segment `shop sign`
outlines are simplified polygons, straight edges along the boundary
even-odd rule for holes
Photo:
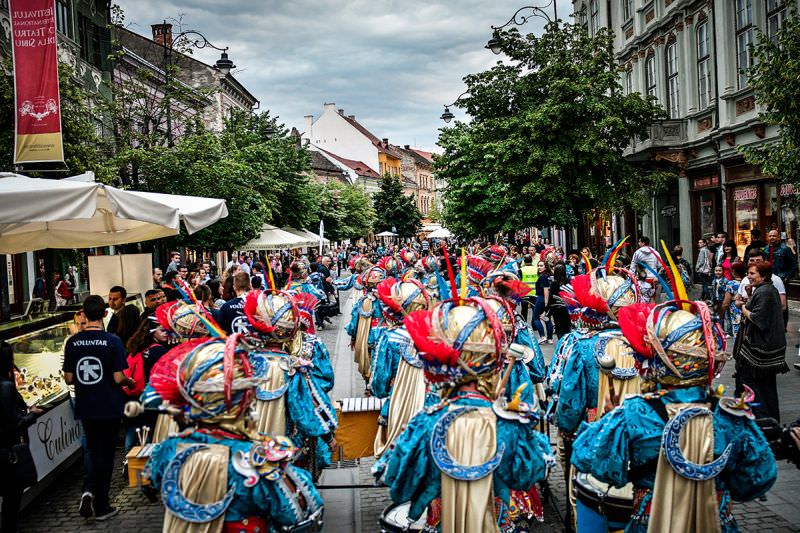
[[[749,187],[743,187],[735,189],[734,194],[734,201],[740,201],[753,200],[757,199],[758,194],[758,190],[757,186],[751,186]]]
[[[790,183],[783,183],[780,187],[780,196],[783,197],[794,196],[799,192],[794,189],[794,185]]]
[[[707,176],[694,178],[692,182],[692,189],[700,189],[717,187],[719,184],[719,175],[713,175],[711,176]]]
[[[72,407],[69,401],[64,401],[38,418],[28,431],[31,454],[36,467],[39,481],[41,480],[74,453],[81,448],[82,434],[82,428],[79,421],[75,420]]]
[[[6,259],[7,281],[7,289],[9,304],[15,304],[16,300],[14,283],[13,270],[13,256],[9,254],[5,255]]]
[[[671,204],[663,206],[660,212],[662,217],[671,217],[675,216],[677,212],[677,207],[674,205]]]

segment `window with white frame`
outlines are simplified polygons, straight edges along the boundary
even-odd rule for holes
[[[629,21],[633,16],[634,12],[634,8],[633,4],[634,0],[622,0],[623,21]]]
[[[55,4],[56,12],[56,20],[57,30],[66,37],[73,38],[72,21],[72,15],[71,11],[70,0],[56,0]]]
[[[739,89],[747,88],[747,70],[752,66],[752,48],[754,37],[752,0],[735,0],[736,14],[736,42],[737,62],[738,84]]]
[[[645,82],[647,95],[653,96],[657,96],[656,72],[655,69],[655,54],[651,54],[646,58],[645,65]]]
[[[786,4],[785,0],[766,0],[767,20],[767,36],[775,42],[777,33],[783,28],[787,12]]]
[[[628,68],[625,72],[625,94],[633,94],[633,90],[632,69]]]
[[[711,101],[711,60],[709,23],[706,21],[699,24],[696,29],[697,49],[697,68],[698,90],[698,108],[702,110],[708,107]]]
[[[680,113],[679,106],[679,88],[678,65],[678,51],[677,42],[673,41],[667,45],[665,53],[666,74],[667,82],[667,110],[669,118],[678,118]]]
[[[596,35],[599,29],[599,13],[598,0],[590,0],[590,32],[592,36]]]

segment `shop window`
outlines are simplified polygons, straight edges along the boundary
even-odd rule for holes
[[[699,214],[700,238],[706,238],[716,233],[716,226],[717,216],[715,204],[715,190],[706,190],[699,194]]]
[[[676,41],[667,45],[665,56],[667,81],[667,111],[669,118],[678,118],[680,114],[679,103],[679,88],[678,65],[678,51]]]
[[[797,244],[800,240],[800,194],[799,190],[789,183],[780,184],[781,218],[781,237],[798,258],[800,258],[799,252]]]
[[[758,207],[758,185],[747,185],[749,186],[738,187],[734,189],[733,196],[735,224],[735,239],[739,256],[742,257],[746,247],[749,244],[750,234],[753,229],[759,226]]]
[[[752,5],[752,0],[736,0],[736,40],[738,83],[739,89],[743,89],[747,87],[747,71],[752,65],[752,48],[754,37]]]
[[[710,47],[709,22],[703,22],[697,26],[696,34],[697,42],[697,67],[698,89],[698,97],[699,109],[702,110],[709,106],[711,99],[711,70]]]

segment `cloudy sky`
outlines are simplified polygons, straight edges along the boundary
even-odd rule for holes
[[[303,115],[320,115],[324,102],[333,102],[360,121],[380,138],[388,137],[394,145],[410,144],[429,150],[435,149],[443,104],[451,102],[464,90],[462,76],[490,68],[499,58],[483,47],[492,34],[490,26],[504,24],[520,6],[547,4],[547,0],[530,2],[505,0],[223,0],[117,0],[125,12],[127,27],[141,34],[151,35],[150,25],[166,19],[173,23],[180,18],[184,29],[200,30],[215,46],[230,46],[229,55],[237,66],[233,74],[282,122],[303,131]],[[558,0],[558,16],[565,20],[571,12],[571,0]],[[196,56],[212,64],[220,55],[201,49]],[[541,32],[542,21],[534,18],[523,28],[528,32]]]

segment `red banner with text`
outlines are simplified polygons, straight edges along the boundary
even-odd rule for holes
[[[15,96],[15,164],[42,162],[64,162],[59,91],[56,28],[56,18],[54,0],[11,0],[9,8],[11,16]]]

